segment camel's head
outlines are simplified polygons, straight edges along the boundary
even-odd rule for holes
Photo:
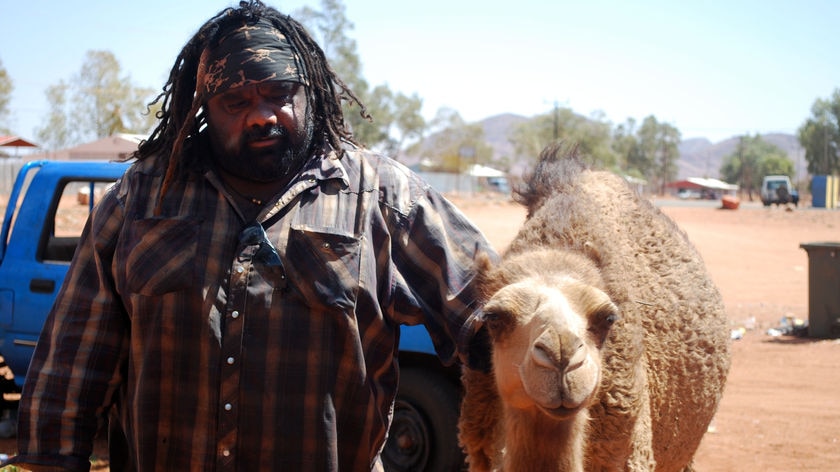
[[[486,322],[493,341],[493,362],[499,393],[506,404],[517,409],[538,410],[555,419],[562,420],[591,405],[596,395],[601,378],[601,351],[611,326],[618,318],[618,309],[606,293],[597,287],[601,279],[591,260],[577,255],[557,251],[538,251],[504,262],[495,272],[495,278],[504,280],[489,297],[484,307]],[[494,280],[492,273],[488,280]]]

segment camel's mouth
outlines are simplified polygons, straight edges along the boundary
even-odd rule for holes
[[[579,411],[583,408],[583,404],[575,407],[566,407],[562,406],[554,408],[547,407],[540,405],[538,405],[541,411],[545,413],[549,417],[556,420],[567,420],[577,415]]]
[[[534,375],[533,371],[528,374],[521,375],[522,386],[524,391],[536,406],[552,418],[560,420],[573,416],[589,405],[596,392],[597,382],[590,384],[581,382],[570,389],[568,374]]]

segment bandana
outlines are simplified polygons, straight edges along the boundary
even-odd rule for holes
[[[270,81],[292,81],[308,85],[302,61],[298,53],[283,34],[267,20],[261,19],[252,25],[244,25],[223,37],[214,49],[207,48],[202,53],[197,73],[197,92],[208,98],[232,88]]]

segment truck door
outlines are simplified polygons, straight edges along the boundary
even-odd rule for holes
[[[52,306],[69,267],[88,215],[98,199],[115,180],[88,180],[61,178],[52,184],[37,187],[41,191],[48,190],[44,195],[33,195],[37,188],[31,185],[21,203],[10,234],[6,253],[0,266],[0,324],[3,334],[0,346],[0,351],[15,374],[17,385],[22,385],[23,379],[46,317]]]

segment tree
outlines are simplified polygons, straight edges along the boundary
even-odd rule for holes
[[[491,161],[493,156],[493,150],[485,141],[483,129],[480,124],[467,124],[455,109],[441,108],[437,113],[431,124],[432,128],[436,130],[435,136],[430,145],[418,151],[421,157],[435,163],[436,170],[445,172],[462,173],[466,171],[470,165],[487,163]]]
[[[556,106],[552,112],[540,115],[520,124],[513,129],[509,138],[517,156],[526,156],[535,162],[541,152],[546,146],[555,141],[561,140],[578,146],[582,156],[591,163],[601,167],[612,167],[616,161],[616,154],[610,147],[610,126],[601,116],[597,115],[589,119],[574,113],[570,108]]]
[[[417,93],[407,96],[401,93],[397,93],[393,99],[393,130],[389,135],[398,137],[395,141],[396,147],[395,151],[403,148],[409,142],[421,139],[427,126],[421,112],[423,102]],[[397,155],[394,151],[392,155]]]
[[[9,106],[13,89],[13,83],[2,63],[0,59],[0,134],[12,134],[8,125],[8,121],[10,114]]]
[[[616,170],[623,174],[641,178],[645,176],[640,169],[639,163],[643,162],[643,157],[638,137],[637,136],[636,121],[632,118],[628,118],[624,124],[617,125],[613,131],[612,142],[612,148],[617,157]]]
[[[753,193],[760,189],[764,175],[792,175],[794,167],[784,150],[764,140],[758,134],[754,136],[747,135],[740,137],[738,146],[734,152],[724,157],[720,172],[721,176],[728,182],[738,182],[742,192],[747,191],[749,200],[753,201]]]
[[[591,115],[589,119],[584,119],[577,121],[576,126],[568,129],[568,135],[567,139],[578,144],[579,149],[584,156],[595,166],[606,169],[615,169],[617,162],[617,156],[611,146],[612,131],[611,126],[602,112],[597,112]]]
[[[639,153],[635,156],[638,161],[632,163],[652,184],[654,188],[658,188],[660,193],[664,193],[666,183],[675,179],[678,170],[677,165],[679,158],[678,148],[681,137],[679,130],[668,123],[661,123],[652,115],[645,118],[638,132]]]
[[[48,150],[56,150],[66,147],[70,142],[67,111],[66,112],[67,94],[69,87],[65,81],[61,80],[56,84],[49,86],[45,92],[47,102],[50,106],[50,110],[47,116],[47,120],[43,127],[36,130],[36,137],[39,141],[42,147]]]
[[[562,136],[563,125],[560,125],[561,119],[565,123],[571,112],[569,108],[555,109],[554,114],[541,114],[515,126],[510,132],[508,139],[513,146],[515,155],[536,163],[539,154],[546,146]]]
[[[132,85],[129,76],[120,76],[120,65],[113,53],[106,51],[88,51],[82,68],[73,81],[74,105],[71,115],[73,122],[79,125],[77,133],[82,138],[103,138],[119,132],[144,133],[150,130],[148,120],[144,118],[145,105],[154,95],[154,90],[147,88],[139,88]]]
[[[799,129],[799,143],[805,150],[805,156],[808,172],[813,175],[828,175],[840,172],[840,89],[836,89],[830,99],[817,99],[811,109],[812,115]]]
[[[148,109],[146,104],[154,98],[154,89],[134,86],[128,76],[122,76],[119,63],[112,52],[91,50],[86,53],[85,60],[78,74],[71,78],[69,82],[62,81],[49,87],[45,92],[51,104],[51,110],[43,127],[36,131],[37,135],[45,137],[50,146],[63,146],[109,136],[115,133],[129,133],[146,134],[153,128],[155,120],[154,113]]]
[[[786,175],[792,177],[795,175],[794,164],[792,160],[788,158],[786,153],[780,148],[776,147],[770,153],[766,154],[760,162],[759,168],[761,176],[774,175]]]
[[[401,93],[395,93],[385,84],[379,85],[371,89],[369,83],[363,78],[361,61],[358,55],[356,41],[347,35],[354,27],[353,23],[347,19],[345,5],[339,0],[322,0],[320,12],[305,6],[294,15],[305,25],[322,48],[332,68],[365,105],[370,119],[360,114],[361,110],[350,104],[344,103],[344,118],[358,141],[366,146],[395,156],[400,149],[413,139],[418,139],[425,130],[426,124],[420,112],[422,101],[417,94],[407,96]]]
[[[426,128],[426,124],[421,114],[422,100],[417,95],[407,96],[401,93],[394,93],[387,85],[379,85],[363,94],[362,99],[374,121],[364,119],[350,107],[345,108],[345,118],[351,125],[355,138],[368,147],[392,156],[396,156],[406,143],[420,138]]]

